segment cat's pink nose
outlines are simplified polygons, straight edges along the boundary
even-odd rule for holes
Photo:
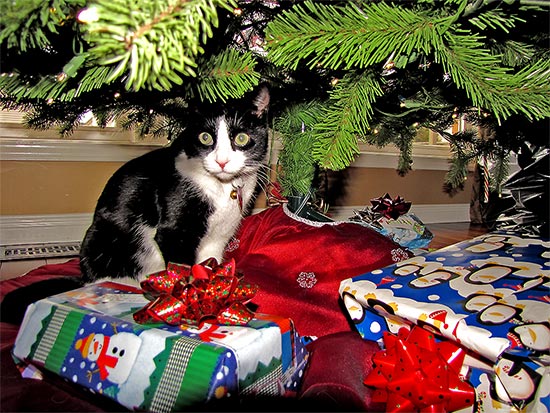
[[[222,171],[224,168],[226,164],[227,166],[228,161],[229,160],[216,160],[217,164],[221,167]]]

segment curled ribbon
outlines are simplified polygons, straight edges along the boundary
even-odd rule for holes
[[[240,277],[236,275],[234,259],[219,265],[213,257],[201,263],[192,266],[168,262],[167,269],[150,275],[147,279],[140,283],[145,295],[152,295],[155,299],[134,314],[135,321],[142,324],[163,322],[172,325],[188,324],[197,325],[206,319],[215,318],[219,324],[232,325],[246,325],[255,315],[245,305],[256,293],[258,288],[255,284],[247,283]]]
[[[283,195],[283,191],[281,186],[279,182],[270,182],[267,188],[267,203],[269,207],[272,207],[284,204],[289,202]]]
[[[393,199],[391,197],[387,192],[383,197],[375,198],[370,201],[373,206],[371,211],[380,213],[389,219],[396,219],[400,216],[408,212],[411,206],[411,202],[405,202],[401,196],[398,196]]]
[[[452,412],[473,405],[475,398],[475,394],[472,386],[460,378],[460,372],[465,356],[464,350],[451,342],[436,342],[433,334],[415,325],[409,334],[405,329],[401,329],[397,336],[385,332],[383,337],[385,348],[374,355],[373,360],[375,367],[364,380],[364,384],[377,388],[372,399],[378,402],[386,402],[386,412]]]

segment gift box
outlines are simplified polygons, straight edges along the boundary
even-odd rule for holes
[[[371,200],[372,207],[366,207],[362,210],[356,210],[350,220],[361,223],[373,229],[402,246],[411,249],[417,249],[427,247],[433,238],[433,235],[423,222],[414,214],[409,212],[411,206],[411,202],[405,202],[403,198],[399,196],[392,199],[388,193],[382,197],[376,198]]]
[[[196,326],[185,324],[174,326],[162,323],[141,325],[134,321],[134,314],[149,303],[140,290],[124,285],[107,282],[88,286],[41,300],[29,306],[15,343],[13,353],[16,358],[40,369],[54,373],[94,393],[109,397],[130,410],[165,412],[203,405],[226,398],[239,399],[294,394],[307,360],[307,353],[290,320],[277,317],[258,314],[244,326],[219,325],[206,322]]]
[[[398,334],[400,330],[418,326],[436,335],[440,340],[452,342],[466,352],[461,374],[475,387],[477,407],[483,412],[530,411],[534,412],[547,411],[550,399],[550,242],[546,239],[504,232],[494,232],[343,281],[339,291],[349,315],[364,338],[379,341],[382,345],[384,334]]]

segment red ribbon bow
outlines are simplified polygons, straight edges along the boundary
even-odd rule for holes
[[[254,314],[244,305],[256,294],[258,287],[254,284],[247,283],[235,274],[235,260],[219,265],[213,257],[201,263],[191,266],[183,264],[168,263],[167,269],[150,275],[147,279],[141,282],[141,289],[157,298],[134,314],[134,319],[140,324],[164,322],[171,325],[189,324],[197,325],[207,318],[215,318],[219,324],[244,325],[253,318]]]
[[[475,399],[475,394],[471,385],[461,379],[459,375],[465,356],[463,349],[451,342],[436,342],[433,334],[415,325],[409,334],[406,329],[401,329],[397,336],[385,332],[383,338],[386,349],[378,352],[374,355],[373,360],[375,367],[363,381],[366,385],[378,388],[373,397],[373,401],[387,403],[386,412],[450,412],[464,408],[473,404]]]
[[[411,202],[405,202],[401,196],[398,196],[393,199],[391,197],[387,192],[383,197],[375,198],[370,201],[373,206],[372,209],[373,212],[377,212],[383,214],[386,218],[391,219],[396,219],[400,216],[408,212],[411,206]]]

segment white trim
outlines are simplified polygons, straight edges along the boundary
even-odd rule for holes
[[[438,170],[449,171],[451,154],[448,144],[432,145],[421,143],[413,143],[412,159],[413,158],[412,170]],[[371,168],[397,169],[399,155],[399,151],[395,146],[389,145],[380,148],[369,144],[359,144],[359,148],[360,152],[350,166],[352,167]],[[273,139],[273,152],[276,158],[283,147],[280,139]]]
[[[75,130],[69,138],[64,138],[60,136],[58,131],[53,129],[43,130],[35,130],[5,119],[6,114],[0,112],[0,161],[61,161],[96,162],[100,161],[113,162],[125,162],[168,143],[166,139],[148,137],[138,138],[134,131],[108,127],[104,128],[89,126],[81,126]]]
[[[0,245],[13,245],[58,242],[68,242],[81,241],[92,220],[92,213],[75,213],[70,214],[22,215],[8,215],[0,216]],[[431,204],[429,205],[413,205],[411,211],[426,224],[434,223],[469,222],[469,204]],[[332,207],[329,212],[332,218],[336,220],[346,220],[354,215],[353,211],[364,209],[364,206],[348,206],[344,207]],[[254,213],[260,212],[260,209],[254,209]]]
[[[470,217],[469,213],[470,205],[468,204],[427,204],[423,205],[412,205],[410,212],[415,214],[424,224],[439,223],[470,222]],[[365,206],[346,206],[342,207],[331,207],[329,213],[332,218],[338,220],[344,220],[348,219],[354,215],[354,210],[361,210],[365,208]]]
[[[83,239],[85,232],[91,223],[93,214],[89,213],[76,213],[72,214],[56,214],[34,215],[0,215],[0,245],[13,245],[58,242],[65,242],[80,241]]]
[[[413,146],[412,156],[413,162],[412,166],[413,170],[443,170],[447,171],[449,168],[450,150],[448,145],[428,145],[419,143],[415,143]],[[374,168],[383,168],[396,169],[398,164],[399,152],[397,148],[390,145],[380,148],[370,145],[364,144],[360,146],[360,153],[351,166],[353,167]]]
[[[0,138],[0,161],[60,161],[99,162],[103,161],[108,162],[125,162],[159,147],[155,145],[129,144],[130,143],[91,141],[76,141],[44,139],[20,139]]]
[[[398,154],[394,153],[384,153],[362,152],[351,165],[352,167],[371,168],[397,169],[398,163]],[[445,171],[449,170],[449,160],[446,158],[431,156],[421,156],[413,154],[413,162],[412,166],[413,170],[441,170]]]

